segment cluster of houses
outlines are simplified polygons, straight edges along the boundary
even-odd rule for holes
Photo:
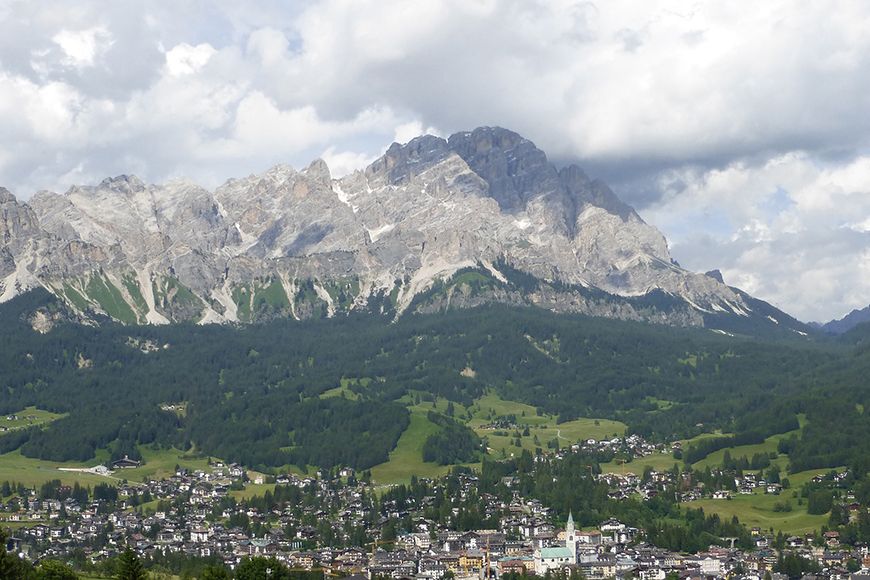
[[[630,578],[653,580],[723,577],[760,580],[770,573],[774,580],[786,580],[771,573],[779,555],[772,547],[773,538],[753,529],[755,547],[750,553],[733,548],[716,548],[700,554],[678,554],[646,544],[640,531],[612,518],[586,530],[576,526],[572,516],[559,526],[553,511],[539,500],[519,494],[516,477],[506,477],[500,482],[508,492],[499,496],[479,491],[479,478],[473,473],[457,474],[449,487],[445,480],[429,481],[430,491],[451,498],[452,516],[440,524],[424,516],[434,504],[434,496],[373,500],[378,491],[369,483],[357,480],[352,469],[306,477],[286,473],[275,478],[276,486],[293,486],[313,500],[290,505],[234,499],[234,491],[241,490],[249,478],[263,484],[262,476],[247,473],[242,466],[215,461],[207,471],[178,468],[170,478],[118,485],[116,499],[74,499],[61,487],[57,498],[40,498],[35,489],[0,504],[0,520],[18,523],[6,547],[32,559],[59,558],[79,549],[95,564],[129,547],[145,558],[159,553],[179,553],[194,557],[218,557],[231,568],[250,556],[272,556],[295,568],[320,568],[338,575],[364,574],[373,576],[435,580],[451,575],[457,578],[495,578],[508,573],[543,574],[557,570],[580,571],[587,579]],[[870,568],[867,546],[843,547],[836,532],[828,532],[821,547],[809,537],[788,537],[787,548],[819,562],[827,578],[846,578],[846,564]],[[611,488],[611,497],[641,496],[651,498],[666,488],[678,488],[677,473],[652,471],[643,475],[598,474]],[[455,524],[461,507],[473,499],[482,518],[494,528],[458,532]],[[619,441],[621,450],[627,444],[640,453],[651,452],[642,439]],[[577,447],[609,445],[618,443],[586,441]],[[363,537],[350,537],[348,529],[364,529]],[[572,450],[562,449],[548,459],[556,460]],[[743,484],[764,485],[743,475]],[[400,520],[405,529],[395,534],[395,523]]]
[[[668,448],[662,444],[654,444],[647,441],[641,436],[634,434],[626,437],[615,437],[610,439],[598,440],[591,438],[571,446],[572,451],[583,451],[626,456],[632,458],[637,458],[649,456],[658,453],[668,453]]]

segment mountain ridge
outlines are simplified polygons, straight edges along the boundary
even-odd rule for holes
[[[281,316],[300,318],[365,310],[397,316],[409,310],[463,307],[491,301],[542,306],[553,310],[679,325],[741,328],[782,325],[798,334],[808,332],[804,325],[767,305],[773,314],[756,314],[758,301],[712,277],[684,270],[671,258],[665,238],[601,182],[591,179],[575,164],[558,170],[531,141],[499,127],[483,127],[442,138],[425,134],[403,145],[396,143],[365,169],[334,180],[325,162],[317,160],[300,170],[280,164],[260,174],[230,180],[211,191],[185,179],[150,186],[134,176],[122,175],[93,186],[73,186],[64,193],[39,192],[26,204],[0,191],[0,301],[42,285],[80,314],[99,313],[126,323],[212,322],[251,322]],[[457,274],[475,271],[481,277],[456,282]],[[742,324],[723,324],[724,317]],[[517,282],[529,276],[535,284]]]
[[[859,325],[870,322],[870,304],[866,307],[861,309],[854,309],[849,313],[840,319],[836,319],[819,325],[820,329],[828,333],[835,334],[843,334],[849,331]]]

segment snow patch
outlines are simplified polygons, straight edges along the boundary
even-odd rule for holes
[[[483,260],[483,265],[500,283],[507,284],[508,282],[505,276],[490,262],[486,260]]]
[[[775,324],[779,325],[779,321],[773,317],[769,315],[767,315],[767,319],[774,323]]]
[[[683,300],[684,300],[693,308],[699,311],[712,314],[713,312],[700,306],[687,297],[686,296],[682,296]]]
[[[218,198],[213,197],[213,198],[218,209],[219,214],[222,218],[226,219],[228,216],[228,214],[220,200],[216,199]]]
[[[734,337],[735,335],[726,331],[719,329],[711,329],[712,332],[723,335],[731,337]]]
[[[515,220],[512,222],[514,226],[521,230],[527,230],[531,225],[531,221],[526,218],[519,220]]]
[[[749,313],[738,305],[734,304],[727,300],[724,300],[725,304],[737,315],[745,317],[749,317]]]
[[[366,228],[370,238],[373,243],[377,241],[381,236],[391,231],[395,228],[396,224],[392,223],[374,229],[370,229]]]
[[[238,222],[234,222],[234,227],[239,234],[241,239],[243,243],[255,242],[257,238],[253,235],[243,231]]]
[[[794,332],[802,336],[807,336],[809,335],[805,332],[795,329],[790,329]]]
[[[342,188],[338,182],[333,184],[333,189],[338,197],[339,201],[351,208],[354,213],[358,213],[357,212],[359,208],[355,205],[350,202],[351,196],[346,192]]]

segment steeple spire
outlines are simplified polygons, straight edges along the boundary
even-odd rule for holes
[[[577,562],[577,547],[578,539],[576,535],[575,525],[572,512],[570,510],[566,526],[566,533],[565,544],[570,553],[570,564],[575,565]]]

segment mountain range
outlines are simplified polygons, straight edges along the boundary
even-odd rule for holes
[[[407,312],[430,312],[494,302],[538,306],[555,311],[714,329],[720,333],[768,331],[803,335],[812,329],[768,304],[724,283],[718,272],[702,274],[685,270],[671,258],[665,238],[600,181],[591,179],[575,164],[557,169],[531,141],[503,128],[484,127],[443,138],[427,135],[391,147],[367,168],[335,180],[322,159],[299,171],[281,164],[261,174],[230,180],[211,191],[185,179],[154,186],[128,175],[107,179],[95,186],[74,186],[64,193],[40,191],[25,204],[0,187],[0,302],[42,286],[60,298],[78,318],[94,320],[104,315],[127,324],[255,322],[278,317],[306,318],[366,311],[395,317]]]

